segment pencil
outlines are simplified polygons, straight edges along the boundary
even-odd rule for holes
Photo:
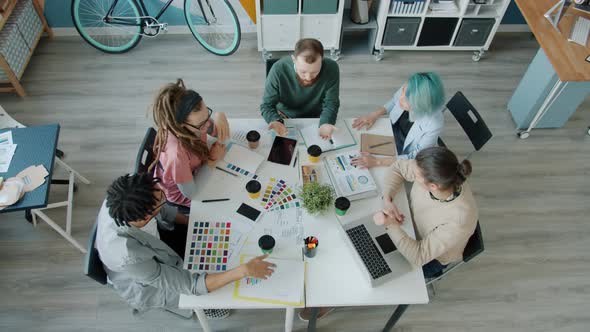
[[[386,142],[373,145],[369,146],[369,148],[372,148],[370,149],[382,146],[389,144],[391,144],[394,142],[390,141],[388,142]]]
[[[235,174],[219,167],[217,165],[215,168],[221,171],[236,177],[237,177],[239,176]]]

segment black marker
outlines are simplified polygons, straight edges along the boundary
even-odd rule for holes
[[[212,199],[202,200],[202,203],[214,202],[227,201],[231,199],[229,198],[222,198],[218,199]]]

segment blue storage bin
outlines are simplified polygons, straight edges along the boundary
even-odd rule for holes
[[[303,0],[303,4],[302,11],[303,14],[334,14],[338,12],[338,0]]]
[[[298,14],[298,0],[264,0],[262,3],[262,15],[273,15]]]
[[[21,78],[25,63],[30,51],[25,41],[22,37],[17,25],[9,19],[9,20],[0,32],[0,52],[7,62],[12,71],[19,79]],[[7,78],[6,73],[2,76]]]

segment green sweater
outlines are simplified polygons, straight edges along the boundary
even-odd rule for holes
[[[260,108],[263,117],[267,123],[281,119],[277,109],[290,118],[320,118],[319,124],[335,124],[340,104],[339,99],[339,67],[335,61],[324,58],[322,62],[322,67],[318,79],[312,86],[302,87],[297,78],[293,62],[290,56],[286,56],[275,63],[272,67],[266,79],[264,95]]]

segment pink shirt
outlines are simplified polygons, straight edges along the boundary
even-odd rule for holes
[[[202,165],[203,161],[193,153],[182,145],[174,135],[169,134],[164,148],[159,157],[160,165],[155,165],[155,175],[161,179],[161,186],[169,202],[190,207],[191,200],[183,195],[180,191],[177,185],[193,181],[193,173]]]

